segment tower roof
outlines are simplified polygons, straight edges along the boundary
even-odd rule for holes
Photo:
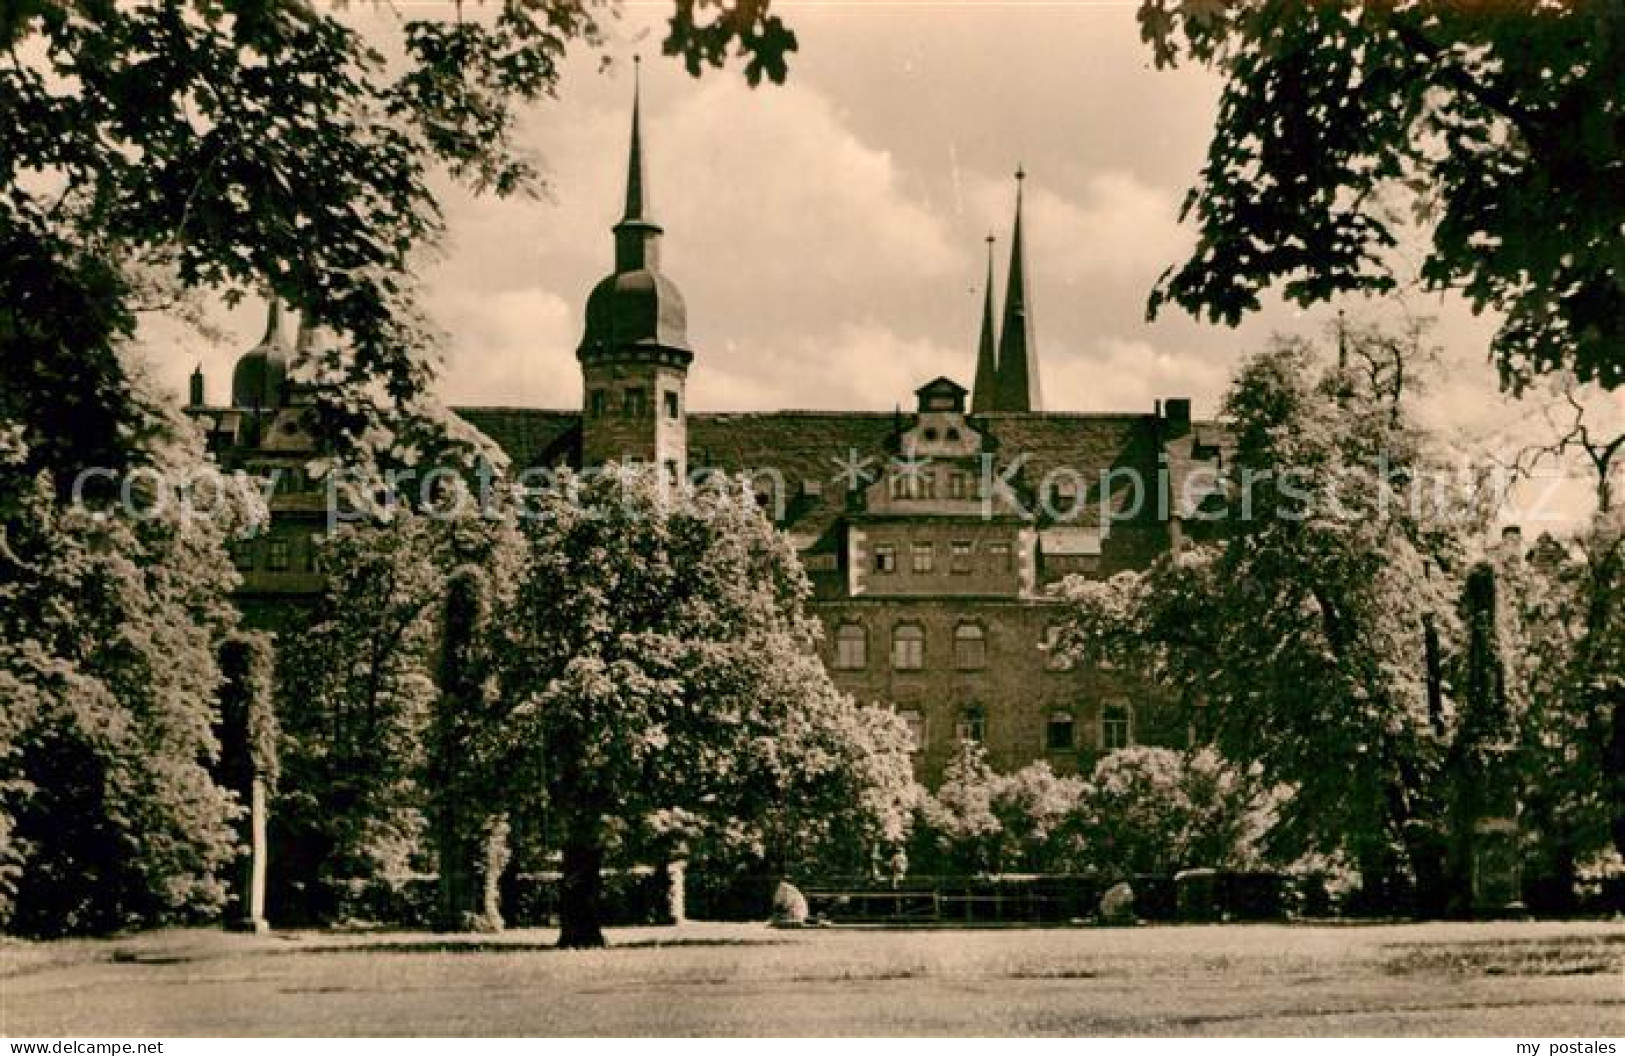
[[[641,121],[641,84],[635,73],[624,214],[614,226],[615,270],[595,286],[587,302],[585,330],[577,357],[596,356],[636,350],[662,350],[690,356],[686,331],[686,307],[677,286],[659,270],[659,244],[662,228],[650,218]]]
[[[289,353],[286,336],[283,330],[283,312],[281,303],[274,293],[269,298],[266,330],[259,343],[239,358],[233,372],[232,383],[232,406],[240,408],[273,408],[282,405],[286,393]]]
[[[972,395],[972,413],[984,413],[997,409],[997,368],[996,339],[994,327],[994,275],[993,249],[996,238],[990,233],[986,237],[987,249],[986,284]]]
[[[626,188],[625,207],[621,223],[649,220],[649,206],[644,174],[641,127],[641,59],[634,56],[634,92]]]
[[[1023,186],[1026,175],[1019,167],[1016,174],[1017,195],[1004,308],[997,358],[998,397],[996,409],[1009,412],[1037,412],[1043,409],[1030,298],[1026,285],[1023,228]]]

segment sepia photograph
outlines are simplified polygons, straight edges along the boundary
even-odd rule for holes
[[[119,1056],[269,1051],[267,1038],[429,1052],[427,1040],[574,1039],[851,1038],[923,1053],[951,1038],[1088,1038],[1114,1052],[1353,1039],[1503,1056],[1621,1056],[1625,1026],[1625,0],[0,0],[0,1031],[10,1055]]]

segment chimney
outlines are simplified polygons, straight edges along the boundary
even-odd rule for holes
[[[1191,429],[1191,399],[1186,397],[1170,397],[1162,401],[1162,413],[1166,430],[1166,435],[1170,438],[1177,438],[1188,434]]]
[[[199,362],[190,376],[189,383],[189,392],[188,407],[202,407],[205,403],[205,379]]]

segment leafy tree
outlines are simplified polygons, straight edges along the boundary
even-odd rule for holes
[[[837,704],[813,651],[818,626],[803,609],[811,589],[791,550],[742,489],[671,489],[655,467],[612,467],[581,477],[566,477],[536,500],[523,524],[528,544],[507,651],[506,694],[516,707],[506,724],[513,742],[528,752],[528,767],[510,770],[538,775],[562,847],[561,946],[600,945],[601,870],[616,845],[648,843],[659,826],[736,833],[739,841],[754,839],[804,787],[861,790],[851,768],[865,762],[842,747],[825,748],[841,731],[818,726]],[[870,771],[894,769],[881,757],[897,739],[895,727],[877,734],[866,765]]]
[[[256,838],[263,835],[264,811],[279,774],[278,731],[274,707],[274,655],[271,635],[263,631],[231,633],[219,644],[218,659],[222,683],[218,696],[218,738],[221,746],[216,774],[219,784],[236,797],[243,810],[236,826],[238,867],[231,885],[237,920],[256,926],[263,907],[255,902],[255,885],[264,878],[265,846],[255,847]],[[258,822],[253,812],[261,811]]]
[[[1258,307],[1261,291],[1278,283],[1287,297],[1303,305],[1349,291],[1388,291],[1405,279],[1389,267],[1409,219],[1431,240],[1419,274],[1428,288],[1458,288],[1478,311],[1490,307],[1506,317],[1492,344],[1506,384],[1516,390],[1539,374],[1566,369],[1611,389],[1625,382],[1625,270],[1620,269],[1625,190],[1617,165],[1625,149],[1625,19],[1617,2],[1466,5],[1445,0],[1303,3],[1298,0],[1142,0],[1139,21],[1161,67],[1188,60],[1214,69],[1224,78],[1217,123],[1198,185],[1187,198],[1182,215],[1195,218],[1200,238],[1189,260],[1164,274],[1150,300],[1152,314],[1168,303],[1232,324]]]
[[[1082,834],[1088,864],[1108,874],[1169,873],[1193,867],[1242,868],[1257,864],[1265,831],[1271,822],[1269,796],[1263,795],[1258,781],[1229,765],[1209,748],[1187,753],[1152,747],[1133,747],[1110,753],[1095,764],[1081,806]]]
[[[154,481],[181,479],[201,466],[201,445],[178,443],[149,451],[137,510],[61,504],[51,474],[34,469],[19,426],[0,426],[0,749],[0,916],[14,932],[41,935],[93,932],[201,918],[219,910],[226,892],[219,876],[234,854],[230,823],[238,807],[209,774],[220,749],[213,729],[220,676],[214,649],[235,618],[226,598],[237,581],[223,545],[227,536],[264,511],[221,494],[213,516],[193,516],[181,500],[189,495]]]
[[[1615,719],[1602,692],[1617,676],[1608,657],[1625,653],[1617,593],[1603,624],[1594,629],[1591,593],[1597,586],[1593,576],[1594,538],[1563,541],[1544,535],[1523,559],[1503,554],[1498,569],[1519,646],[1509,662],[1509,678],[1523,686],[1526,704],[1517,726],[1524,826],[1530,843],[1528,878],[1531,907],[1548,912],[1573,912],[1576,874],[1580,862],[1609,845],[1612,814],[1608,748]],[[1595,650],[1611,637],[1613,654]]]
[[[963,740],[945,767],[937,791],[922,802],[917,827],[918,852],[910,857],[922,863],[930,863],[932,871],[953,874],[989,873],[999,870],[1003,825],[994,805],[1003,781],[987,760],[985,750],[977,741]]]
[[[778,690],[789,692],[782,706],[784,718],[774,737],[764,738],[752,769],[742,775],[729,813],[749,822],[742,830],[751,834],[752,856],[775,873],[794,876],[856,874],[889,860],[905,844],[919,788],[913,780],[908,729],[890,709],[860,706],[833,688],[817,658],[806,658]]]
[[[1197,712],[1220,754],[1292,786],[1273,836],[1282,854],[1347,851],[1373,888],[1404,882],[1434,901],[1441,896],[1438,780],[1453,720],[1424,661],[1428,633],[1453,642],[1456,589],[1450,571],[1461,568],[1463,537],[1484,515],[1476,486],[1457,478],[1425,433],[1414,426],[1392,381],[1374,385],[1357,370],[1324,370],[1311,346],[1288,341],[1243,365],[1225,401],[1237,442],[1224,474],[1225,491],[1205,516],[1224,522],[1218,541],[1165,556],[1146,573],[1123,573],[1106,582],[1069,579],[1062,590],[1074,606],[1061,646],[1082,653],[1111,652],[1143,664]]]
[[[498,709],[492,697],[493,657],[492,598],[487,578],[479,567],[470,565],[454,571],[446,586],[439,642],[439,694],[429,735],[429,769],[426,782],[434,830],[440,889],[438,925],[447,930],[496,930],[502,926],[497,883],[507,859],[507,822],[500,809],[504,799],[496,785],[491,746]]]
[[[449,575],[464,562],[488,563],[496,574],[506,574],[501,521],[451,520],[402,512],[390,523],[344,527],[327,537],[317,557],[325,589],[305,627],[285,632],[286,646],[280,651],[279,700],[286,778],[273,817],[289,866],[283,879],[304,887],[307,911],[318,918],[368,912],[360,899],[375,884],[396,892],[412,874],[430,865],[424,780],[429,763],[432,712],[440,695],[436,682],[435,652]]]
[[[1001,838],[998,864],[1002,871],[1058,871],[1071,863],[1069,851],[1076,851],[1065,837],[1080,811],[1086,791],[1085,783],[1077,778],[1056,776],[1046,762],[1036,762],[1001,779],[994,793],[991,807],[1000,824]]]

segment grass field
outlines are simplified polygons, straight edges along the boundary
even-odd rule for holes
[[[156,933],[119,940],[0,944],[0,1032],[10,1036],[215,1035],[1083,1034],[1614,1036],[1625,1034],[1625,928],[1617,924],[1500,923],[1369,926],[1204,926],[1121,929],[923,931],[773,930],[754,924],[613,931],[611,950],[577,952],[551,950],[552,933],[528,930],[479,939],[407,934],[340,935],[306,932],[254,937],[199,931]]]

